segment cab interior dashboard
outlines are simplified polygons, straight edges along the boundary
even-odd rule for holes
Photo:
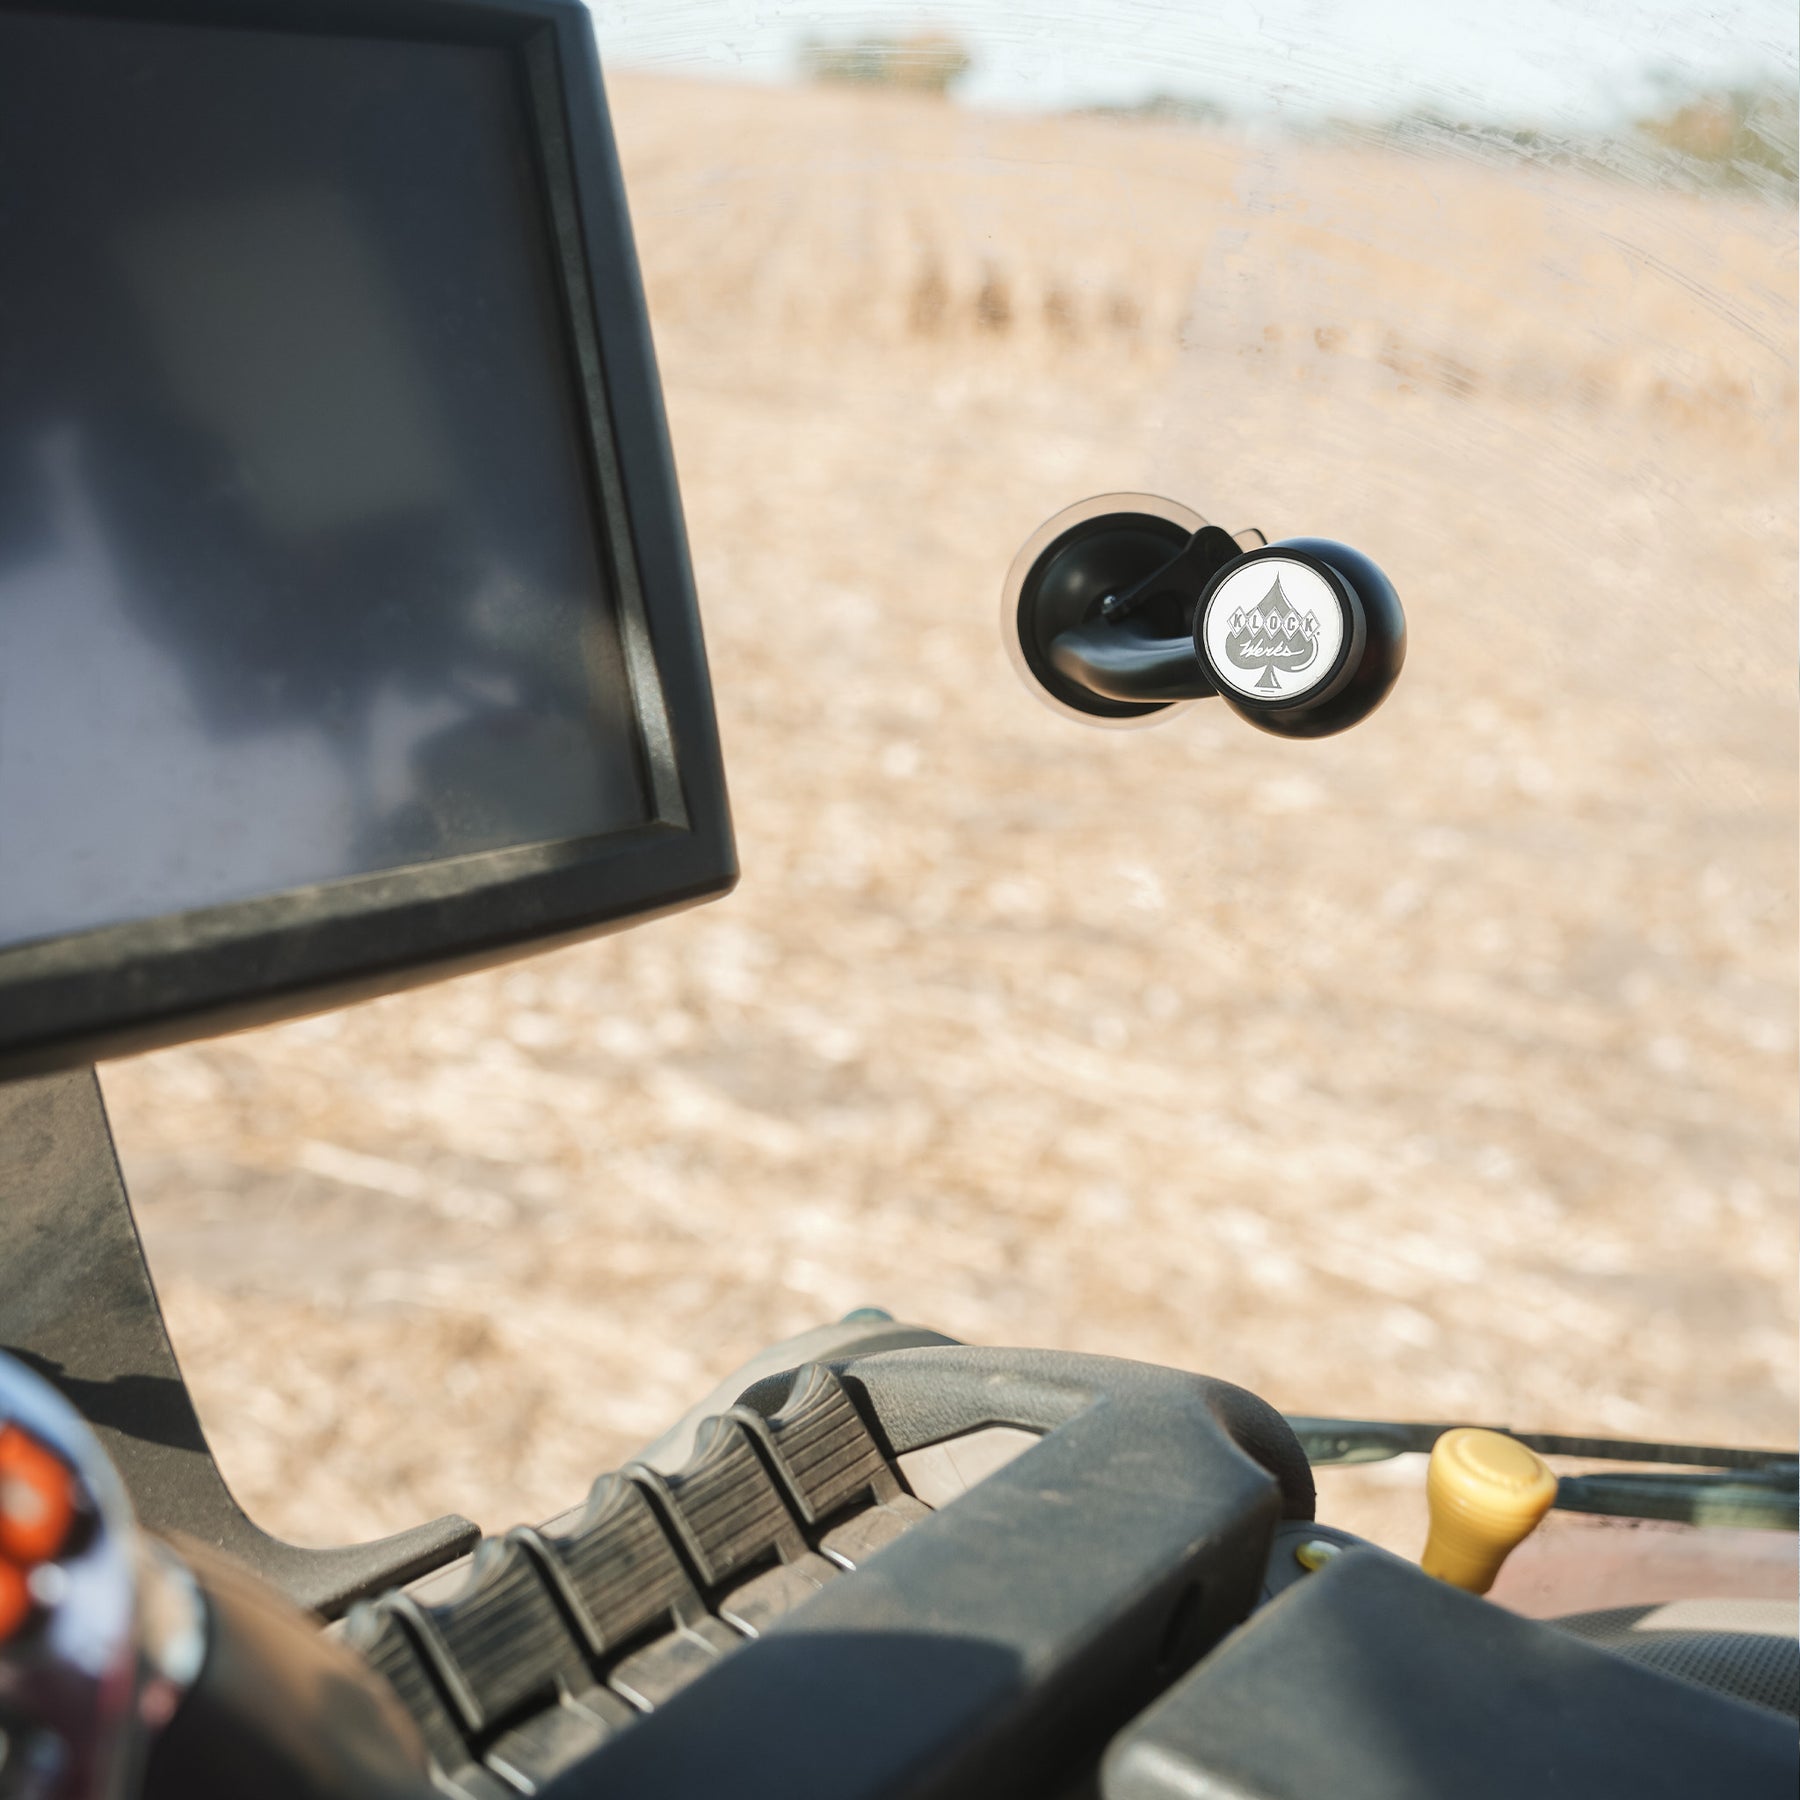
[[[1308,1443],[1264,1400],[1199,1374],[1059,1351],[977,1348],[874,1316],[780,1347],[560,1516],[487,1538],[455,1516],[367,1546],[282,1545],[243,1517],[214,1463],[164,1328],[91,1066],[97,1060],[292,1017],[639,923],[725,894],[737,867],[713,696],[645,303],[588,8],[551,0],[0,0],[0,1328],[0,1416],[0,1457],[0,1665],[30,1677],[0,1682],[0,1794],[45,1725],[19,1713],[20,1695],[97,1708],[134,1743],[131,1800],[602,1797],[889,1800],[1491,1795],[1578,1799],[1793,1792],[1793,1720],[1729,1683],[1686,1680],[1501,1610],[1319,1522]],[[1136,510],[1092,555],[1086,514],[1023,564],[1011,625],[1090,713],[1205,698],[1223,681],[1251,721],[1319,738],[1373,709],[1399,673],[1405,625],[1384,578],[1324,539],[1253,545]],[[1212,633],[1179,605],[1164,559],[1199,544],[1185,603],[1247,561],[1254,591],[1315,597]],[[61,1483],[68,1506],[51,1550],[6,1510]],[[1129,564],[1137,593],[1132,669],[1102,615]],[[65,1650],[75,1628],[105,1631],[123,1659],[100,1681]],[[1340,709],[1294,721],[1267,695]]]

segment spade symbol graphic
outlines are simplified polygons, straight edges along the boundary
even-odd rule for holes
[[[1239,669],[1262,672],[1254,687],[1261,692],[1280,693],[1282,686],[1276,671],[1295,675],[1309,668],[1319,655],[1319,621],[1311,611],[1302,616],[1287,597],[1278,575],[1262,603],[1247,613],[1241,608],[1234,612],[1224,644],[1225,654]]]

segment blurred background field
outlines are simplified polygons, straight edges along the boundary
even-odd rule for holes
[[[176,1341],[229,1478],[260,1522],[304,1541],[374,1533],[457,1509],[493,1528],[558,1509],[763,1343],[869,1303],[978,1342],[1056,1345],[1169,1362],[1235,1380],[1289,1409],[1791,1443],[1795,1416],[1795,220],[1779,182],[1650,182],[1598,160],[1445,129],[1257,134],[1186,117],[1011,116],[869,81],[763,88],[626,72],[611,80],[713,660],[745,875],[727,902],[637,932],[337,1015],[107,1067],[103,1083]],[[1395,697],[1360,731],[1316,746],[1265,738],[1205,705],[1154,732],[1087,732],[1037,707],[1012,678],[998,637],[998,588],[1015,547],[1049,514],[1094,492],[1165,492],[1228,527],[1342,536],[1383,561],[1409,607],[1411,657]]]

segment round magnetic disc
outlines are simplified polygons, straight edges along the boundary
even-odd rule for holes
[[[1113,493],[1086,499],[1059,512],[1035,531],[1012,560],[1001,595],[1001,634],[1011,660],[1027,689],[1052,710],[1085,724],[1116,729],[1142,726],[1173,718],[1192,702],[1150,704],[1123,702],[1097,695],[1060,674],[1049,661],[1048,647],[1060,633],[1096,614],[1103,599],[1134,584],[1169,560],[1206,521],[1192,509],[1168,499],[1141,493]]]

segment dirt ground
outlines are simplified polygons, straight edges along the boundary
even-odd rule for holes
[[[1791,1444],[1796,1410],[1794,223],[1790,214],[1533,170],[1272,145],[1094,121],[987,120],[925,101],[736,90],[635,78],[614,84],[721,710],[744,878],[726,902],[636,932],[320,1019],[109,1066],[102,1078],[174,1334],[229,1480],[263,1524],[308,1542],[377,1533],[454,1509],[495,1528],[556,1510],[763,1343],[870,1302],[984,1344],[1048,1344],[1168,1362],[1239,1381],[1285,1408]],[[1153,732],[1086,732],[1032,703],[1001,653],[997,594],[1013,550],[1049,514],[1093,492],[1167,492],[1228,527],[1342,536],[1378,557],[1401,589],[1413,632],[1406,676],[1382,713],[1339,740],[1287,744],[1204,705]]]

